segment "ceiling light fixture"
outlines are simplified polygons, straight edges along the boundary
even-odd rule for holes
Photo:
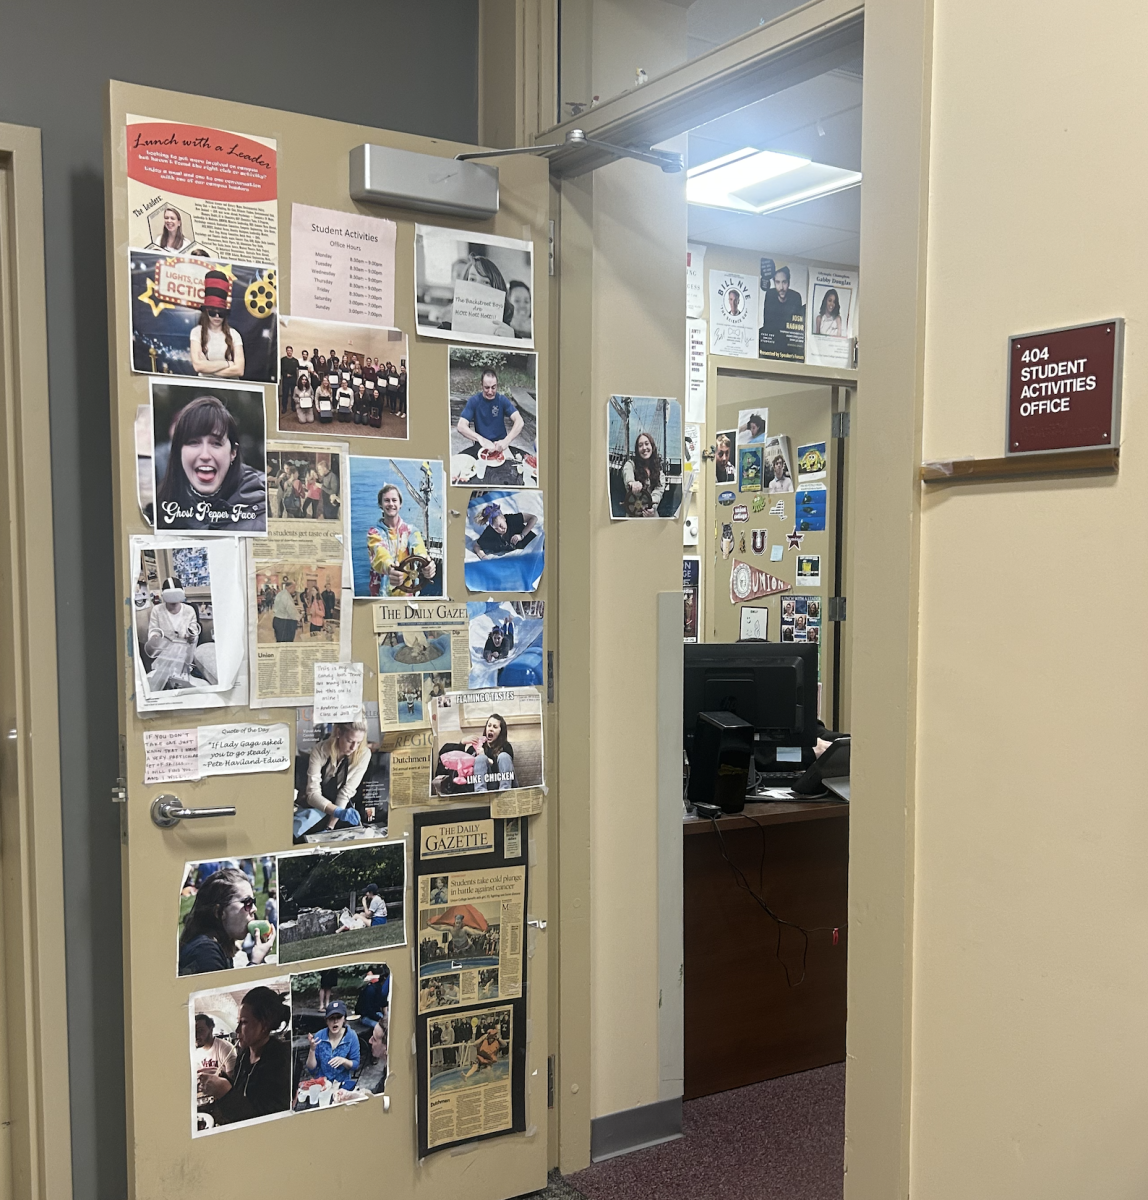
[[[687,200],[691,204],[759,215],[773,212],[812,199],[850,189],[861,184],[861,173],[818,163],[799,156],[747,147],[689,169],[687,173]]]

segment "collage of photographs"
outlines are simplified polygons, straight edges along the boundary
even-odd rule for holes
[[[210,986],[189,995],[191,1130],[196,1137],[385,1094],[393,976],[413,938],[422,962],[409,994],[423,1050],[417,1093],[459,1108],[456,1129],[420,1127],[420,1153],[524,1127],[520,1076],[525,1068],[522,948],[526,881],[523,826],[543,798],[544,601],[535,598],[545,570],[546,524],[539,454],[539,362],[534,333],[535,248],[531,241],[429,226],[406,227],[414,257],[413,312],[395,305],[398,223],[360,213],[290,205],[290,313],[279,286],[278,145],[271,139],[133,115],[126,122],[131,370],[147,381],[134,426],[139,513],[148,532],[130,538],[135,705],[139,714],[219,708],[294,708],[293,722],[161,731],[143,736],[147,780],[279,772],[283,780],[283,839],[266,852],[189,860],[173,885],[176,974]],[[407,929],[407,820],[400,810],[435,803],[447,813],[473,793],[490,794],[475,826],[499,832],[499,866],[437,860],[436,885],[418,896],[417,929]],[[671,517],[680,501],[681,431],[677,401],[659,401],[638,457],[645,493]],[[441,375],[411,377],[411,338],[443,341]],[[350,662],[356,624],[369,624],[377,653],[367,670]],[[463,516],[462,561],[448,554],[448,517]],[[475,1094],[491,1109],[477,1136],[463,1113]],[[217,784],[219,799],[242,800],[241,780]]]

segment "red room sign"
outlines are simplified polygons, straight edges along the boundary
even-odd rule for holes
[[[1006,454],[1013,455],[1102,448],[1118,445],[1123,341],[1123,319],[1116,319],[1093,324],[1012,337],[1009,343],[1009,381]]]

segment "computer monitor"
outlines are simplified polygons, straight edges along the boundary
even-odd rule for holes
[[[729,644],[703,643],[685,645],[683,729],[688,750],[699,711],[729,711],[755,727],[755,758],[761,769],[796,770],[812,764],[817,727],[818,643],[748,641]]]

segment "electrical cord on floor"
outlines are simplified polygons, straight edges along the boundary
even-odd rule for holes
[[[807,971],[807,958],[810,934],[818,932],[832,932],[834,944],[837,943],[839,930],[846,927],[846,923],[835,926],[805,927],[780,916],[773,911],[762,895],[755,891],[741,869],[734,864],[728,854],[717,818],[711,816],[710,820],[717,835],[722,856],[731,870],[739,887],[747,892],[777,926],[777,939],[775,949],[775,956],[785,972],[787,984],[791,989],[799,986],[804,982]],[[803,945],[800,977],[794,983],[789,967],[781,955],[781,942],[783,926],[797,931],[803,937]],[[764,865],[767,845],[764,826],[748,813],[741,813],[757,826],[762,837],[762,852],[759,864],[759,888],[764,891]]]

